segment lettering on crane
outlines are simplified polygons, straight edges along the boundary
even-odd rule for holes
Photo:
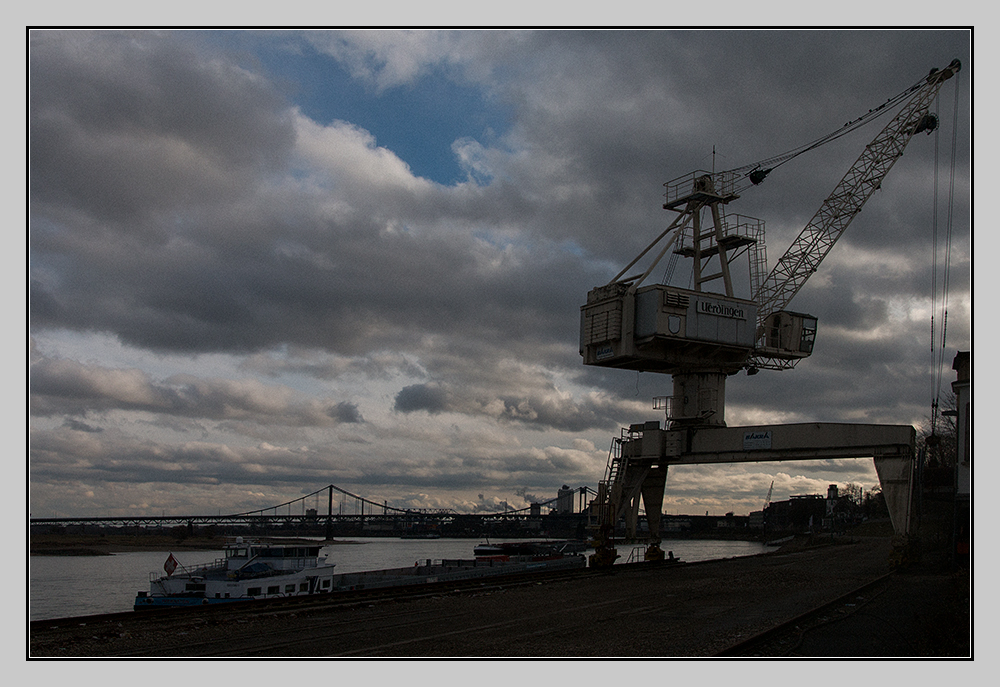
[[[744,433],[743,442],[743,450],[747,451],[771,449],[772,431],[750,431]]]
[[[700,312],[717,316],[735,319],[740,319],[747,320],[745,310],[741,307],[736,307],[703,300],[699,301],[698,308]]]

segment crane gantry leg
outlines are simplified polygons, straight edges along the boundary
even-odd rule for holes
[[[669,465],[713,464],[799,460],[823,460],[849,458],[873,458],[895,533],[894,546],[903,556],[911,538],[913,478],[916,432],[912,426],[833,423],[810,423],[737,427],[712,427],[661,429],[658,421],[631,426],[620,447],[620,468],[610,482],[602,483],[598,493],[608,495],[603,502],[592,502],[592,506],[606,504],[606,509],[594,509],[606,515],[601,522],[605,555],[596,557],[590,565],[611,565],[617,557],[613,548],[614,525],[624,516],[627,540],[636,538],[640,495],[645,507],[651,544],[645,559],[657,561],[660,539],[660,516],[667,472]]]

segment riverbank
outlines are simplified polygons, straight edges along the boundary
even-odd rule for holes
[[[107,535],[84,535],[40,534],[29,537],[29,554],[49,556],[95,556],[112,555],[119,553],[153,551],[168,551],[178,552],[208,550],[222,550],[229,537],[207,537],[199,536],[179,538],[175,536],[152,534],[130,535],[113,534]],[[328,540],[322,542],[324,546],[357,543],[350,540]],[[296,541],[295,537],[280,537],[283,542]],[[314,545],[316,540],[302,540]]]
[[[163,616],[152,613],[31,624],[28,649],[34,657],[194,656],[509,657],[708,657],[875,581],[885,580],[885,586],[847,604],[850,614],[813,631],[812,641],[799,647],[796,655],[835,656],[965,656],[969,650],[969,576],[934,569],[889,574],[890,543],[886,538],[860,537],[823,543],[816,541],[762,555],[677,566],[633,565],[571,579],[530,581],[469,591],[441,590],[416,599],[367,601],[332,606],[317,598],[316,607],[267,605]]]
[[[205,537],[181,539],[173,536],[149,534],[137,535],[76,535],[40,534],[29,537],[29,555],[94,556],[136,551],[147,551],[167,549],[179,551],[187,551],[221,549],[224,540],[213,537]]]

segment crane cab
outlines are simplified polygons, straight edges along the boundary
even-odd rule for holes
[[[581,308],[580,352],[587,365],[660,372],[671,374],[687,369],[708,367],[734,373],[740,369],[753,349],[757,308],[752,301],[662,285],[652,285],[634,290],[625,283],[618,282],[593,289],[588,295],[588,303]]]
[[[758,352],[763,355],[786,360],[799,359],[808,357],[813,351],[817,329],[817,318],[811,315],[786,311],[779,311],[769,315],[765,320],[763,325],[764,347]]]

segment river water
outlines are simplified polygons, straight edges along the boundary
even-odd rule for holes
[[[131,611],[137,590],[149,590],[149,573],[162,574],[164,561],[171,552],[165,551],[129,552],[106,556],[31,556],[29,562],[29,620],[37,620]],[[322,552],[336,567],[335,573],[343,573],[409,566],[422,559],[472,559],[473,549],[482,539],[444,539],[430,540],[379,538],[360,538],[325,546]],[[691,562],[753,555],[765,552],[764,544],[755,542],[707,540],[667,540],[660,545],[685,562]],[[184,566],[193,566],[223,557],[223,551],[202,550],[174,552],[174,557]],[[634,547],[619,545],[620,563],[627,561]],[[494,542],[521,540],[490,539]]]

